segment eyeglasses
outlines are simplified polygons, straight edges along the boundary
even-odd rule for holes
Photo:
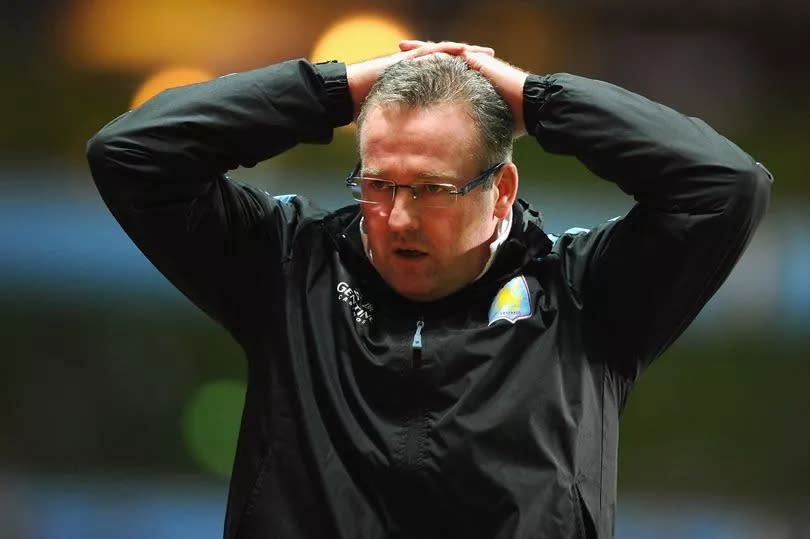
[[[389,180],[357,176],[361,168],[361,162],[356,166],[346,179],[346,185],[350,190],[354,200],[369,204],[380,204],[389,205],[393,203],[396,197],[397,189],[401,188],[410,190],[413,199],[425,207],[447,207],[453,204],[458,196],[463,196],[480,185],[484,184],[491,174],[496,173],[506,162],[500,162],[484,171],[458,188],[452,184],[425,182],[415,182],[411,184],[398,184]]]

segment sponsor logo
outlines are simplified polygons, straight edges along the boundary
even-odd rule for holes
[[[372,314],[374,309],[372,304],[363,301],[362,295],[357,291],[353,289],[345,282],[340,281],[337,286],[337,296],[338,300],[348,304],[355,322],[362,325],[365,325],[373,320]]]
[[[512,279],[503,287],[499,290],[492,303],[489,312],[489,326],[498,320],[506,320],[513,323],[521,319],[530,317],[532,314],[532,308],[529,293],[528,285],[524,277],[521,275]]]

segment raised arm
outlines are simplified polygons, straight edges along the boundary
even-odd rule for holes
[[[304,60],[296,60],[206,82],[164,91],[137,109],[129,111],[107,125],[88,142],[88,160],[96,184],[109,209],[136,244],[162,273],[195,303],[233,332],[239,325],[239,310],[262,264],[272,264],[263,271],[279,271],[278,265],[302,209],[300,201],[280,202],[260,190],[244,186],[225,177],[225,171],[241,166],[252,166],[301,142],[328,143],[334,126],[351,122],[352,112],[344,65],[335,63],[313,65]]]
[[[691,118],[614,85],[564,74],[543,77],[529,76],[524,89],[527,129],[547,151],[575,155],[594,173],[615,183],[638,201],[626,217],[577,237],[566,238],[560,248],[561,255],[570,259],[569,272],[572,282],[579,283],[596,350],[603,349],[607,359],[631,381],[680,334],[724,281],[746,247],[767,206],[772,178],[765,168],[701,120]]]
[[[584,233],[563,236],[556,246],[573,293],[580,299],[588,322],[585,335],[594,355],[602,357],[631,381],[683,331],[730,273],[764,214],[769,198],[772,177],[764,167],[701,120],[692,118],[612,84],[566,74],[542,76],[527,74],[496,59],[468,53],[468,62],[488,76],[513,108],[521,111],[526,130],[548,152],[575,156],[597,175],[615,183],[638,202],[626,216]]]

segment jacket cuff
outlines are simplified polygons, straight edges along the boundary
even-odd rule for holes
[[[525,127],[528,134],[535,137],[540,123],[542,110],[547,101],[555,94],[562,89],[561,85],[556,83],[553,75],[540,75],[530,74],[525,81],[523,89],[523,107]]]
[[[327,107],[329,120],[333,128],[349,124],[353,118],[353,106],[349,90],[345,64],[332,60],[334,61],[325,62],[314,64],[315,69],[323,81],[327,99]]]

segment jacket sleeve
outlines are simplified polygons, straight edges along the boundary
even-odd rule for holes
[[[239,184],[225,176],[226,171],[240,166],[251,167],[302,142],[330,143],[334,127],[352,121],[352,107],[343,63],[311,64],[305,60],[295,60],[206,82],[167,90],[109,123],[88,142],[87,154],[93,178],[107,206],[130,237],[154,265],[191,300],[233,333],[239,325],[239,318],[259,274],[280,271],[280,261],[288,250],[293,232],[306,211],[305,201],[275,199],[264,191]],[[264,261],[271,266],[259,269]]]
[[[586,339],[594,354],[604,358],[631,381],[685,329],[726,278],[747,245],[767,206],[772,178],[769,172],[742,150],[702,122],[613,85],[566,74],[530,76],[524,87],[524,111],[528,130],[547,151],[575,156],[597,175],[614,183],[637,200],[628,215],[585,233],[562,236],[557,246],[570,287],[580,302],[585,316]]]

